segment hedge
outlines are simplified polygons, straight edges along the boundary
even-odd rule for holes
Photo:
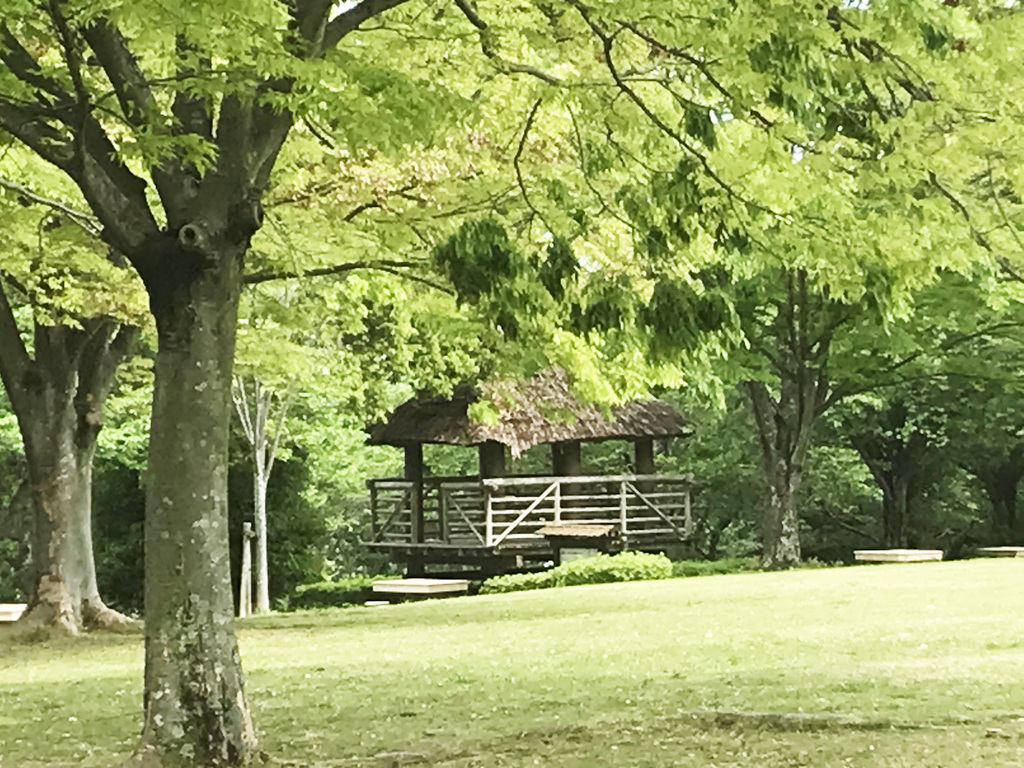
[[[602,554],[574,560],[543,572],[516,574],[492,577],[484,582],[479,594],[491,594],[557,587],[629,581],[663,579],[672,577],[672,563],[664,555],[635,552],[623,552],[612,556]]]
[[[355,576],[336,581],[321,582],[297,586],[288,606],[294,609],[338,607],[355,604],[361,604],[374,598],[372,583],[382,578],[378,576]]]

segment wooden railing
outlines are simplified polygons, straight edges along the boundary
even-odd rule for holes
[[[545,538],[537,532],[546,525],[564,523],[613,525],[626,545],[644,546],[669,541],[685,541],[691,534],[690,497],[693,476],[633,475],[603,476],[480,478],[466,477],[425,477],[422,488],[422,534],[418,536],[411,504],[417,487],[413,481],[397,479],[377,479],[369,481],[373,541],[383,543],[438,542],[489,547],[511,546]]]

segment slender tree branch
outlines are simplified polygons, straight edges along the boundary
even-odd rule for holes
[[[537,99],[532,108],[525,123],[516,152],[513,159],[513,163],[518,185],[522,193],[523,199],[527,206],[544,224],[547,229],[551,232],[551,227],[542,213],[531,202],[520,164],[530,130],[542,103],[542,99]]]
[[[98,219],[90,213],[78,210],[60,201],[43,196],[22,185],[0,176],[0,187],[15,193],[19,198],[29,202],[45,206],[65,215],[88,234],[97,238],[101,237],[102,231]]]
[[[344,274],[348,272],[360,270],[416,268],[422,266],[422,262],[408,261],[356,261],[302,270],[266,270],[245,275],[243,282],[250,285],[279,280],[296,279]]]
[[[551,85],[558,86],[565,85],[564,81],[560,78],[532,65],[510,62],[498,53],[494,45],[494,40],[488,36],[490,28],[473,7],[467,0],[454,0],[456,5],[471,23],[480,33],[481,49],[485,56],[492,60],[500,71],[507,73],[518,73],[531,75]]]

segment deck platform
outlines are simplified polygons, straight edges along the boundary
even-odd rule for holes
[[[391,579],[374,582],[373,587],[374,593],[400,597],[412,597],[416,598],[433,597],[443,597],[467,593],[469,580],[458,579],[406,578],[407,579]]]
[[[854,557],[856,562],[872,562],[876,563],[897,562],[903,563],[910,562],[942,561],[944,551],[931,549],[880,549],[878,550],[854,550]]]
[[[0,622],[14,622],[20,617],[27,607],[27,604],[7,603],[0,603]]]
[[[1024,547],[1018,546],[996,546],[994,547],[983,547],[976,550],[976,555],[983,557],[1020,557],[1024,558]]]
[[[429,476],[416,481],[399,478],[381,478],[369,480],[371,520],[369,548],[387,553],[393,561],[407,564],[409,576],[424,575],[426,564],[472,565],[491,575],[553,560],[570,539],[603,540],[600,549],[611,552],[623,549],[654,550],[687,541],[691,532],[690,494],[693,476],[627,475],[592,476],[448,477]]]

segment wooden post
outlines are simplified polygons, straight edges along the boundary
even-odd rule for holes
[[[444,487],[439,484],[438,487],[439,505],[438,509],[439,519],[439,535],[442,542],[448,543],[447,523],[448,515],[448,492]]]
[[[655,474],[654,453],[654,441],[650,438],[639,439],[634,442],[635,470],[636,474],[641,475],[650,475]]]
[[[627,534],[628,513],[627,496],[627,482],[624,481],[620,483],[620,526],[623,543],[626,544]]]
[[[238,617],[243,618],[252,615],[252,541],[256,535],[250,522],[244,522],[242,536],[242,557]]]
[[[506,473],[505,444],[495,441],[486,441],[478,445],[480,477],[485,478],[497,478],[504,477]]]
[[[411,543],[422,543],[424,538],[423,499],[423,458],[422,445],[418,443],[405,445],[404,478],[413,483],[410,493]]]
[[[492,492],[491,488],[484,486],[485,512],[485,545],[490,547],[494,538],[493,523]]]
[[[581,445],[580,441],[568,441],[552,444],[553,475],[568,477],[582,475]],[[579,503],[571,499],[565,500],[563,496],[571,497],[580,494],[580,486],[572,483],[559,483],[559,504],[560,510],[569,510]]]
[[[552,444],[552,461],[554,474],[558,476],[576,476],[582,474],[581,446],[580,441],[568,441]]]

